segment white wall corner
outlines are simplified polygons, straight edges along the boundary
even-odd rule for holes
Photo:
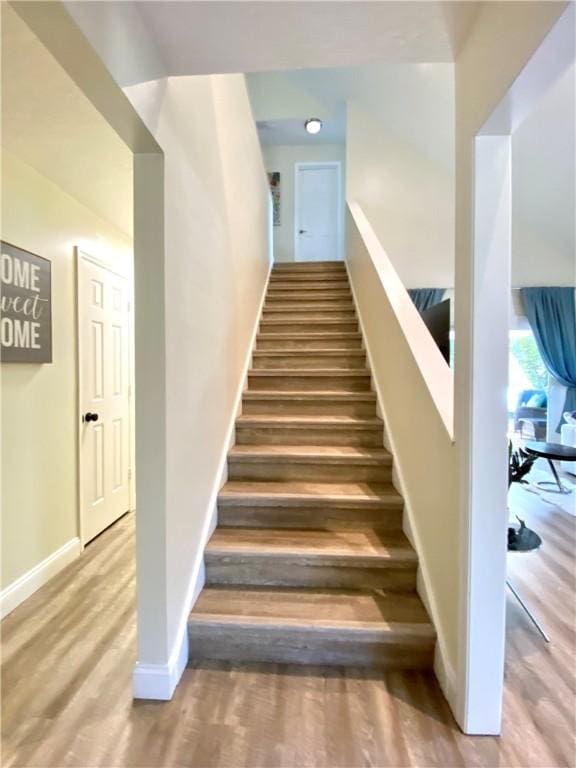
[[[4,618],[29,597],[80,555],[82,550],[81,543],[79,537],[75,537],[9,585],[0,593],[0,617]]]
[[[170,700],[188,662],[189,654],[188,617],[205,584],[204,550],[217,525],[217,496],[227,477],[227,460],[230,447],[234,444],[235,424],[237,416],[241,413],[242,396],[245,389],[268,286],[271,269],[271,265],[263,289],[258,310],[235,400],[235,404],[231,411],[230,420],[208,506],[208,512],[201,538],[201,543],[192,571],[187,596],[184,602],[174,645],[169,662],[165,664],[142,664],[136,662],[133,674],[133,696],[137,699]]]

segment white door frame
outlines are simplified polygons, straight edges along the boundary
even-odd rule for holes
[[[466,468],[468,493],[462,501],[469,514],[463,516],[462,539],[463,589],[459,647],[465,649],[459,661],[458,678],[465,684],[458,692],[457,709],[460,723],[467,734],[500,734],[504,685],[506,579],[507,477],[507,407],[509,310],[511,299],[511,225],[512,213],[511,178],[511,136],[523,120],[574,59],[574,6],[570,4],[512,85],[502,101],[476,136],[474,150],[473,267],[469,310],[471,319],[470,404],[467,419],[469,430]]]
[[[300,169],[309,168],[335,168],[337,171],[337,194],[338,198],[337,217],[337,259],[342,260],[344,256],[343,231],[343,210],[344,206],[342,178],[342,165],[341,161],[322,161],[314,162],[311,161],[307,162],[296,162],[294,172],[294,257],[295,261],[300,261],[299,249],[300,239],[298,235],[300,227],[299,222],[299,194],[298,187],[299,173]]]
[[[78,481],[77,486],[77,518],[78,534],[82,551],[86,547],[83,513],[82,437],[81,403],[83,380],[83,374],[81,362],[81,305],[80,274],[82,261],[87,261],[129,282],[129,276],[125,273],[114,268],[111,264],[75,245],[75,264],[76,354],[76,411],[77,425],[76,436],[77,456],[76,469]],[[132,395],[134,387],[133,354],[133,311],[132,286],[130,286],[129,295],[128,324],[128,369],[129,381],[128,396],[129,400],[128,417],[129,439],[129,493],[130,511],[134,510],[134,496],[135,486],[134,482],[135,448],[133,437],[133,399]]]

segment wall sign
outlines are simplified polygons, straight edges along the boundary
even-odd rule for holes
[[[52,363],[51,261],[1,241],[0,280],[1,278],[0,349],[0,361],[5,362]]]

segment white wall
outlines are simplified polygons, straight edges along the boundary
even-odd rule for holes
[[[268,217],[270,196],[243,75],[180,77],[128,87],[125,92],[152,132],[164,154],[164,256],[163,326],[165,375],[158,385],[163,388],[166,402],[162,441],[166,448],[164,510],[139,502],[138,537],[139,588],[139,659],[136,676],[136,695],[168,697],[186,658],[186,618],[203,579],[202,561],[204,546],[215,522],[216,495],[222,483],[228,449],[269,269]],[[136,242],[137,299],[140,291],[151,297],[161,289],[162,279],[150,266],[138,273],[138,238]],[[156,325],[151,315],[141,314],[136,333],[145,345],[148,324]],[[155,472],[153,453],[148,445],[149,465],[138,464],[138,476]],[[168,682],[159,692],[148,684],[159,672],[167,674]],[[143,498],[140,483],[149,483],[149,476],[138,481],[139,499]],[[137,399],[139,393],[137,358]]]
[[[293,146],[263,146],[263,154],[265,166],[268,172],[279,171],[281,175],[281,225],[273,228],[274,260],[280,262],[293,261],[295,257],[294,224],[295,210],[294,206],[295,194],[295,167],[297,162],[311,162],[338,161],[342,163],[343,185],[345,170],[345,149],[343,145],[322,145],[312,146],[297,145]],[[344,204],[342,200],[342,211]]]
[[[536,106],[514,133],[512,140],[512,285],[517,286],[571,286],[576,284],[576,97],[576,68],[573,64]]]
[[[477,471],[491,462],[485,460],[495,451],[505,459],[505,413],[500,438],[494,443],[492,437],[505,398],[506,372],[499,359],[495,370],[491,365],[492,338],[499,348],[508,331],[507,316],[497,328],[489,317],[490,280],[497,281],[494,259],[488,264],[473,253],[474,236],[490,234],[490,228],[475,231],[474,172],[476,136],[498,105],[564,7],[562,3],[531,2],[527,3],[488,3],[483,5],[467,40],[456,61],[456,252],[455,436],[459,454],[460,532],[463,583],[458,675],[459,694],[453,708],[459,723],[469,733],[499,733],[501,712],[504,635],[504,580],[494,581],[493,574],[501,575],[502,547],[486,540],[486,531],[494,532],[494,515],[499,515],[499,508],[485,507],[491,510],[487,525],[482,529],[482,492],[491,489]],[[483,200],[496,202],[503,189],[493,187]],[[508,253],[501,252],[500,269],[507,270]],[[508,199],[506,179],[504,174],[498,181],[504,183],[502,199]],[[498,139],[492,159],[499,162],[498,154],[501,148]],[[495,535],[504,538],[506,519]],[[498,306],[492,316],[500,321],[502,307]],[[493,571],[485,567],[492,557],[496,558]],[[482,227],[488,222],[483,219],[477,223]]]
[[[1,368],[2,420],[2,588],[8,587],[78,536],[78,501],[77,446],[78,408],[76,399],[77,373],[74,245],[81,245],[87,251],[108,259],[119,269],[130,275],[132,270],[132,242],[128,237],[100,218],[39,173],[3,149],[2,156],[2,239],[51,260],[52,267],[53,363],[43,365],[4,363]],[[79,554],[79,541],[73,552]]]
[[[348,104],[347,169],[347,199],[359,203],[370,221],[406,287],[449,287],[453,285],[454,258],[453,235],[454,218],[453,175],[433,162],[402,138],[388,132],[380,121],[368,110],[355,103]]]

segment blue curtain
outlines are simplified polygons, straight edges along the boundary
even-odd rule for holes
[[[568,388],[563,411],[576,411],[576,311],[575,288],[565,287],[521,288],[521,293],[528,320],[536,340],[537,345],[546,368],[559,382]],[[563,415],[557,429],[559,429],[564,420]]]
[[[426,310],[442,301],[446,289],[421,288],[419,289],[409,289],[408,292],[412,300],[419,312]]]

